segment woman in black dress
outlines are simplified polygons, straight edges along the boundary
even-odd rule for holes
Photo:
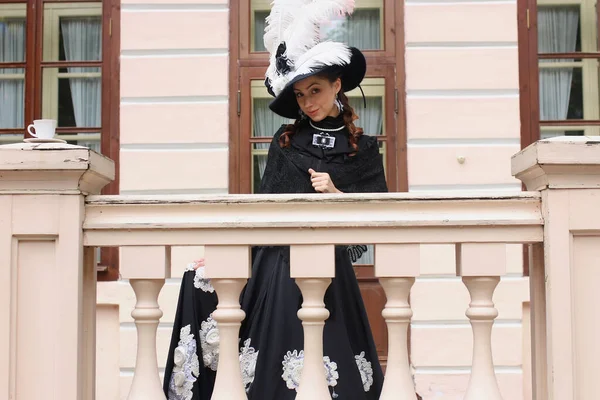
[[[310,46],[306,52],[292,52],[280,38],[274,38],[276,46],[271,45],[272,60],[265,83],[269,91],[275,98],[270,105],[271,110],[284,117],[295,119],[295,123],[283,126],[275,133],[269,149],[267,165],[260,186],[260,193],[350,193],[387,191],[382,160],[376,138],[366,135],[353,124],[357,117],[344,93],[358,87],[366,72],[366,62],[362,53],[341,43],[325,42]],[[243,380],[249,400],[291,400],[295,398],[303,362],[303,328],[296,314],[302,303],[301,292],[290,275],[289,246],[262,246],[253,248],[252,275],[241,295],[241,306],[247,315],[240,328],[240,362]],[[383,377],[367,316],[349,254],[361,253],[361,246],[335,246],[335,276],[325,295],[325,304],[330,313],[324,328],[323,361],[332,398],[363,400],[379,399]],[[209,400],[213,389],[219,357],[219,335],[216,323],[211,316],[217,305],[217,298],[210,281],[204,278],[204,261],[200,260],[188,268],[183,277],[171,344],[165,371],[164,390],[168,400]],[[268,26],[264,42],[270,44]],[[282,12],[275,3],[272,13]]]

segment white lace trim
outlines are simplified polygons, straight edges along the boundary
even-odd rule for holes
[[[367,361],[365,357],[365,352],[363,351],[359,355],[355,355],[355,360],[361,376],[363,387],[365,392],[369,391],[373,383],[373,371],[371,362]]]
[[[289,389],[297,390],[300,382],[300,375],[303,367],[304,355],[303,349],[299,353],[296,349],[292,352],[288,351],[282,363],[283,367],[283,372],[282,377]],[[337,385],[337,379],[339,379],[339,374],[337,370],[337,364],[331,360],[328,356],[323,357],[324,367],[326,371],[326,375],[328,386],[333,387]],[[334,398],[338,396],[334,393]]]
[[[247,393],[248,392],[252,383],[253,383],[255,376],[256,367],[257,359],[259,352],[250,346],[251,340],[250,338],[244,341],[244,345],[240,350],[239,358],[242,377],[243,383]]]
[[[208,293],[214,293],[215,290],[211,283],[210,279],[205,278],[205,267],[199,267],[195,270],[194,283],[194,287]],[[192,263],[187,266],[186,271],[194,271],[195,263]]]
[[[203,360],[204,366],[209,368],[214,371],[217,371],[219,356],[219,346],[220,340],[219,331],[217,326],[217,322],[213,319],[211,314],[206,321],[201,322],[200,339],[203,356]]]
[[[174,365],[169,386],[168,397],[169,400],[191,400],[193,395],[192,391],[194,383],[199,375],[199,360],[196,351],[196,342],[192,333],[190,324],[180,329],[180,339],[177,347],[174,352]]]

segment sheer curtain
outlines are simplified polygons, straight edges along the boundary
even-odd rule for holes
[[[538,53],[570,53],[575,52],[576,48],[579,17],[579,9],[575,7],[541,7],[538,11]],[[543,64],[574,61],[570,60],[543,60],[540,65],[540,81],[539,85],[540,105],[540,120],[567,120],[573,74],[573,68],[543,68]],[[559,136],[565,132],[557,132]]]
[[[97,17],[79,17],[75,18],[61,18],[61,27],[63,38],[66,61],[92,61],[101,60],[101,19]],[[101,127],[101,77],[72,77],[69,81],[76,125],[80,127]],[[67,72],[76,74],[100,72],[98,67],[68,67]],[[99,152],[100,143],[96,142],[84,142],[80,141],[79,144],[89,146]]]
[[[0,128],[24,128],[24,78],[12,78],[4,79],[0,76]],[[21,62],[25,60],[25,20],[5,20],[0,30],[0,62]],[[0,70],[1,75],[25,74],[23,68],[6,68]]]
[[[345,43],[363,50],[372,50],[381,48],[380,27],[380,9],[358,9],[349,17],[340,19],[322,27],[321,31],[324,38]]]

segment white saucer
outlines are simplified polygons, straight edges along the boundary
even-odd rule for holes
[[[61,139],[55,138],[45,139],[47,138],[27,138],[23,140],[23,141],[27,143],[67,143],[66,141]]]

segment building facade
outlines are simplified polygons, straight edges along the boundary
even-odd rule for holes
[[[262,83],[268,60],[262,41],[263,20],[269,11],[269,0],[115,0],[75,2],[38,0],[0,2],[0,142],[21,141],[26,125],[39,117],[57,119],[59,136],[73,143],[91,146],[117,162],[118,180],[104,190],[109,195],[253,193],[264,168],[269,137],[284,120],[268,111],[269,96]],[[366,133],[378,136],[390,190],[411,192],[520,191],[522,186],[510,173],[510,156],[539,138],[555,135],[595,135],[600,124],[596,3],[591,0],[470,0],[455,2],[423,0],[356,0],[355,14],[322,27],[323,35],[364,49],[369,64],[364,86],[367,108],[363,107],[360,91],[348,94]],[[469,294],[455,274],[454,247],[430,244],[422,247],[422,274],[412,290],[413,317],[410,350],[417,388],[425,399],[460,399],[466,390],[471,359],[471,329],[464,314]],[[118,250],[101,248],[99,262],[97,399],[125,399],[134,373],[136,332],[130,313],[136,300],[133,291],[118,275]],[[528,400],[523,376],[528,360],[528,333],[522,320],[523,304],[529,297],[527,270],[521,246],[512,246],[507,256],[509,276],[502,279],[494,299],[499,312],[493,335],[494,360],[503,398]],[[160,305],[165,312],[158,330],[158,365],[165,363],[181,276],[188,263],[202,256],[203,248],[173,248],[171,277],[161,292]],[[386,298],[372,276],[372,256],[369,252],[355,265],[381,356],[385,361],[386,331],[379,313]]]

